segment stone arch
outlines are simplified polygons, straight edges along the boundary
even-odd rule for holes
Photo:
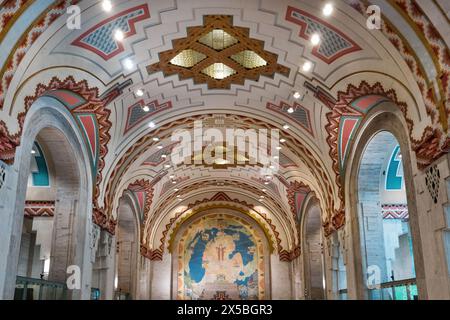
[[[325,273],[323,253],[323,232],[321,218],[321,209],[317,198],[313,195],[310,195],[306,201],[301,219],[302,250],[303,256],[303,273],[305,298],[312,300],[321,300],[325,299]]]
[[[55,207],[55,224],[70,226],[70,235],[65,236],[61,234],[65,241],[55,241],[58,235],[53,235],[53,249],[56,261],[54,265],[50,264],[50,270],[54,269],[55,279],[64,282],[67,276],[66,269],[69,265],[77,266],[80,271],[80,286],[69,292],[69,297],[73,299],[89,299],[92,267],[91,251],[94,245],[91,238],[92,228],[92,214],[93,180],[89,155],[82,135],[79,131],[70,114],[61,103],[52,98],[43,97],[38,99],[30,106],[24,121],[20,144],[17,148],[15,154],[14,168],[17,172],[16,178],[17,184],[11,190],[11,207],[7,207],[11,215],[11,224],[5,226],[6,241],[2,242],[2,251],[7,256],[11,257],[0,274],[16,274],[19,247],[23,218],[28,176],[30,169],[31,152],[36,137],[40,134],[40,140],[46,142],[55,166],[55,171],[60,182],[60,188],[57,192],[57,197]],[[5,298],[13,298],[15,276],[0,280],[1,295]],[[73,252],[66,261],[60,251],[68,249]],[[65,214],[67,207],[71,209],[69,214]]]
[[[402,158],[409,213],[413,247],[413,251],[417,285],[420,299],[426,299],[426,290],[424,282],[424,263],[421,242],[421,235],[419,227],[419,220],[416,201],[416,187],[412,176],[417,170],[414,154],[411,147],[407,121],[399,109],[392,106],[391,102],[381,104],[367,114],[353,141],[345,176],[345,200],[347,204],[346,209],[346,218],[350,223],[347,230],[349,234],[349,253],[352,263],[347,265],[349,290],[349,298],[368,298],[365,282],[364,259],[360,245],[362,237],[359,228],[361,222],[358,211],[358,175],[365,151],[372,138],[381,132],[388,132],[394,136],[400,147]]]

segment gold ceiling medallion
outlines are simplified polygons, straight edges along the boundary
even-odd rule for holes
[[[209,89],[229,89],[232,84],[243,85],[246,78],[257,82],[262,75],[272,78],[276,72],[288,77],[291,69],[277,63],[277,55],[264,50],[264,43],[259,40],[249,38],[249,29],[233,26],[233,16],[219,15],[206,15],[204,19],[204,26],[191,27],[187,29],[187,38],[173,40],[173,49],[159,53],[160,61],[147,67],[149,74],[160,71],[166,76],[178,74],[181,80],[192,78],[196,84],[206,83]]]

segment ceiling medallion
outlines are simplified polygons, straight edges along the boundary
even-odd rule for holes
[[[187,38],[173,40],[173,49],[159,53],[160,61],[147,67],[149,74],[160,71],[166,76],[178,74],[181,80],[192,78],[196,84],[207,84],[209,89],[229,89],[232,84],[243,85],[246,78],[257,82],[262,75],[272,78],[276,72],[288,77],[291,69],[277,63],[277,55],[264,50],[264,42],[249,37],[249,29],[233,26],[233,17],[225,15],[206,15],[204,19],[204,26],[191,27],[187,29]]]

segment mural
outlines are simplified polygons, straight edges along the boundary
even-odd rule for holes
[[[178,280],[178,299],[189,300],[253,300],[264,299],[264,259],[262,242],[248,223],[240,218],[228,215],[214,215],[201,218],[188,227],[179,243]]]

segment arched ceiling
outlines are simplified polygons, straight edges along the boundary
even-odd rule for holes
[[[0,90],[0,114],[5,130],[12,135],[20,131],[25,99],[35,95],[39,84],[44,85],[71,77],[75,83],[86,81],[88,88],[96,88],[99,100],[108,97],[109,122],[101,175],[98,191],[98,205],[114,216],[121,196],[134,183],[133,192],[147,194],[146,210],[163,215],[163,221],[175,217],[178,205],[189,205],[223,191],[231,200],[235,198],[264,208],[279,230],[286,230],[295,224],[291,197],[306,190],[315,192],[324,212],[323,221],[342,206],[333,157],[330,147],[327,115],[338,100],[338,91],[346,92],[350,85],[358,86],[363,81],[395,92],[395,98],[407,105],[406,115],[411,121],[411,139],[420,140],[426,127],[443,130],[448,123],[447,84],[438,90],[437,76],[449,70],[436,51],[446,47],[444,37],[427,44],[408,20],[423,19],[422,24],[429,23],[425,15],[410,17],[412,2],[399,0],[370,2],[355,0],[333,1],[334,10],[329,17],[322,12],[325,1],[219,0],[179,1],[174,0],[132,1],[114,0],[110,11],[104,10],[102,1],[20,1],[0,0],[0,64],[2,68]],[[172,166],[166,157],[176,145],[170,138],[176,129],[192,129],[195,120],[202,120],[205,127],[233,127],[245,129],[278,129],[283,140],[279,156],[280,169],[269,177],[256,165],[219,166],[197,165]],[[385,18],[381,30],[368,30],[365,8],[371,4],[379,4]],[[67,8],[76,4],[80,10],[81,25],[79,29],[67,28]],[[314,46],[310,40],[315,32],[321,35],[320,43]],[[293,251],[297,239],[283,248]],[[395,29],[402,30],[402,39],[395,38]],[[145,196],[136,199],[144,206]],[[432,88],[430,94],[423,93],[426,88]],[[432,54],[428,45],[436,45]],[[123,31],[117,41],[117,30]]]

